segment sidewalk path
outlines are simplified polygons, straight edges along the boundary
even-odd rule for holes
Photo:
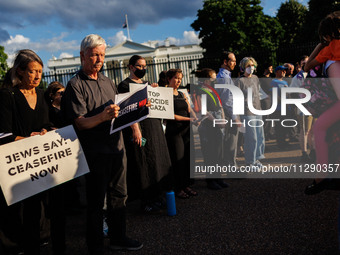
[[[159,215],[148,215],[140,213],[138,201],[130,202],[127,207],[127,232],[129,236],[143,242],[144,246],[143,250],[132,252],[114,252],[107,249],[107,254],[213,254],[322,254],[326,255],[339,253],[338,233],[337,226],[339,193],[335,191],[326,191],[316,196],[307,196],[303,194],[304,188],[312,181],[308,179],[226,179],[231,187],[217,191],[208,190],[205,186],[205,180],[200,179],[192,186],[200,194],[187,200],[176,199],[177,207],[177,215],[172,217],[167,216],[165,212]],[[74,255],[85,255],[87,251],[85,243],[85,211],[81,216],[69,216],[67,227],[67,254]],[[279,151],[272,141],[267,142],[264,164],[298,163],[301,155],[298,144],[294,143],[288,151]],[[42,254],[50,254],[51,247],[48,245],[42,248]],[[107,238],[105,242],[107,247],[109,243]]]

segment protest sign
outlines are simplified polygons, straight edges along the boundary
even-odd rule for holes
[[[174,119],[173,93],[173,89],[172,88],[154,87],[146,85],[130,83],[130,92],[136,91],[136,90],[140,89],[141,86],[147,87],[148,94],[148,98],[151,102],[150,113],[148,117],[151,118],[170,119]]]
[[[83,151],[72,125],[67,127],[52,131],[42,136],[38,135],[20,140],[0,146],[0,184],[6,200],[7,204],[10,205],[60,184],[80,176],[89,172],[89,170]]]
[[[187,98],[190,105],[193,105],[192,101],[187,89],[178,89],[178,91],[182,92],[186,97]]]
[[[142,120],[148,117],[149,112],[149,108],[145,106],[147,102],[147,89],[144,87],[139,87],[139,91],[130,92],[130,95],[128,96],[120,94],[116,99],[117,104],[120,108],[119,112],[118,117],[113,119],[111,123],[110,134],[111,134]],[[120,101],[118,97],[123,97],[124,99]]]

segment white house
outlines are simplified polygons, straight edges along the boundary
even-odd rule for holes
[[[197,44],[180,46],[170,45],[169,39],[165,39],[164,45],[159,45],[158,41],[150,41],[141,44],[128,40],[113,47],[107,46],[105,60],[103,69],[107,71],[106,75],[112,79],[121,81],[122,80],[129,76],[128,63],[129,60],[132,55],[139,55],[145,58],[149,67],[147,72],[149,80],[158,81],[158,74],[162,71],[171,68],[181,68],[183,72],[183,83],[184,85],[190,82],[190,73],[198,68],[198,59],[203,58],[204,49]],[[51,71],[51,74],[57,73],[66,73],[80,68],[80,56],[77,57],[58,59],[54,57],[48,61],[48,67]]]

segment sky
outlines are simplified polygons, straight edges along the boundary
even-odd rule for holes
[[[127,14],[131,41],[140,43],[157,40],[162,44],[167,37],[171,44],[181,45],[199,43],[198,33],[193,30],[190,25],[196,19],[197,11],[203,7],[203,0],[92,0],[80,0],[76,1],[68,0],[0,0],[0,45],[5,46],[5,52],[8,56],[8,63],[11,67],[16,52],[21,49],[32,49],[40,56],[44,63],[44,71],[48,71],[48,61],[54,57],[59,58],[79,56],[80,43],[86,35],[95,33],[103,37],[109,46],[114,46],[125,41],[128,35],[127,30],[122,28]],[[262,0],[261,5],[265,14],[275,16],[277,10],[284,0]],[[307,7],[308,0],[298,0]]]

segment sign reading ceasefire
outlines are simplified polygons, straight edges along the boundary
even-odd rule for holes
[[[0,146],[0,184],[8,205],[12,204],[34,195],[43,191],[80,176],[89,172],[89,169],[84,154],[75,132],[72,126],[67,127],[49,132],[42,136],[38,135],[20,140],[4,145]]]

